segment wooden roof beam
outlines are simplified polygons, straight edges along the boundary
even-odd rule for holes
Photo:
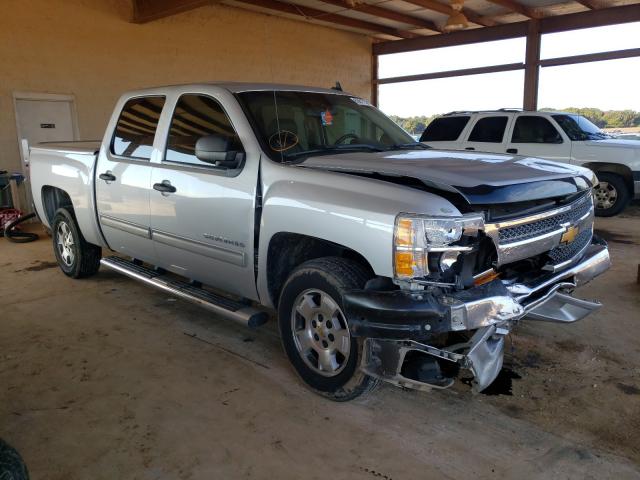
[[[213,0],[132,0],[133,14],[131,21],[133,23],[145,23],[181,13],[213,3]]]
[[[605,6],[601,1],[595,0],[574,0],[578,3],[590,9],[591,10],[596,10],[604,7]]]
[[[313,8],[295,4],[288,3],[278,0],[236,0],[238,2],[302,17],[308,19],[321,21],[349,27],[378,33],[405,39],[411,39],[420,36],[410,31],[395,29],[378,24],[333,13]]]
[[[491,27],[463,30],[446,34],[426,36],[407,40],[380,42],[373,44],[372,48],[374,55],[381,55],[478,43],[522,37],[526,36],[528,32],[528,21],[508,23]],[[540,20],[540,32],[544,34],[611,25],[628,23],[640,21],[640,6],[635,4],[605,8],[569,14],[546,17]]]
[[[320,0],[325,3],[356,11],[399,22],[408,24],[440,33],[442,29],[438,27],[435,23],[429,20],[416,17],[392,10],[386,9],[378,6],[365,3],[356,3],[351,5],[345,0]]]
[[[455,11],[448,5],[435,0],[403,0],[405,1],[428,10],[434,11],[446,15],[450,15]],[[470,22],[483,26],[493,26],[497,24],[492,18],[480,16],[467,8],[463,8],[462,12]]]
[[[533,19],[539,19],[543,16],[538,10],[530,8],[520,3],[515,0],[486,0],[492,3],[502,6],[513,12],[518,13],[528,18]]]

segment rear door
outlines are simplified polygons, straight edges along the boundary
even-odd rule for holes
[[[541,115],[527,114],[520,114],[515,119],[510,140],[506,150],[507,152],[521,155],[530,156],[570,163],[571,147],[571,143],[564,133],[546,117]]]
[[[160,117],[165,101],[164,96],[143,96],[128,99],[122,109],[114,129],[112,139],[106,139],[100,152],[96,172],[96,200],[99,219],[104,236],[111,248],[126,255],[155,264],[155,253],[151,239],[149,202],[152,165],[150,160],[154,154],[154,142]]]
[[[186,277],[220,289],[246,297],[256,298],[254,262],[254,240],[255,202],[258,180],[259,154],[254,150],[246,151],[228,114],[217,94],[191,93],[186,92],[171,101],[175,104],[167,129],[166,147],[161,156],[161,161],[154,166],[151,180],[152,188],[156,185],[171,186],[172,192],[151,190],[151,226],[159,266]],[[245,152],[246,157],[242,165],[232,170],[201,161],[195,155],[196,141],[213,133],[232,138],[237,150]],[[237,109],[233,118],[239,118],[242,114],[238,105],[230,105]],[[225,105],[232,103],[236,100],[225,97]]]
[[[496,113],[494,114],[479,114],[475,117],[475,121],[467,131],[466,140],[463,145],[464,150],[498,153],[505,153],[507,143],[506,133],[510,125],[512,118],[512,113]]]

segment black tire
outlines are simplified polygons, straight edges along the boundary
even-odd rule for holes
[[[18,452],[4,441],[0,440],[0,479],[5,480],[29,480],[28,470],[24,462]]]
[[[54,251],[57,261],[62,271],[68,276],[76,279],[89,277],[97,273],[99,269],[101,256],[101,248],[95,245],[86,242],[76,223],[74,215],[65,208],[61,208],[56,211],[53,222],[52,229],[52,235]],[[64,243],[70,237],[70,243]],[[65,245],[63,247],[60,242]]]
[[[617,174],[605,172],[601,172],[596,174],[600,183],[594,190],[594,201],[596,202],[595,211],[595,216],[606,217],[615,216],[624,210],[631,200],[631,193],[623,178]],[[611,206],[605,207],[597,205],[600,202],[606,201],[607,195],[610,195],[615,193],[615,200]]]
[[[343,307],[343,293],[348,290],[362,288],[370,276],[365,269],[355,262],[337,257],[325,257],[304,262],[290,274],[281,291],[278,307],[278,320],[281,338],[285,352],[299,376],[313,391],[334,401],[348,401],[373,390],[378,383],[377,380],[363,373],[359,368],[362,352],[362,342],[348,334],[348,320],[342,315]],[[344,344],[348,344],[348,357],[344,357],[337,349],[333,350],[334,359],[342,358],[342,367],[332,376],[323,375],[309,365],[314,353],[310,348],[303,357],[294,334],[294,322],[302,321],[304,325],[307,321],[297,312],[293,318],[296,301],[304,295],[314,296],[310,291],[326,294],[339,308],[339,314],[331,318],[335,324],[336,318],[341,325],[337,327],[325,319],[325,325],[329,328],[341,328]],[[327,339],[333,343],[334,339],[329,332]],[[318,354],[316,349],[316,358],[319,364]],[[318,341],[318,337],[314,332],[313,336]],[[317,314],[320,318],[322,323],[322,315]],[[328,344],[324,343],[326,349]]]

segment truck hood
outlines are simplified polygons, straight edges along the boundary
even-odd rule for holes
[[[298,166],[366,176],[394,177],[394,181],[403,178],[417,179],[427,187],[460,194],[469,204],[489,204],[518,202],[567,196],[592,187],[595,180],[591,171],[585,168],[529,157],[437,150],[411,150],[413,151],[362,152],[309,157]]]

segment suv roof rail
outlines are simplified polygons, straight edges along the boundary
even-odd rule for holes
[[[440,115],[445,116],[463,114],[485,113],[498,112],[522,112],[525,110],[521,108],[502,108],[494,110],[465,110],[453,111]]]

